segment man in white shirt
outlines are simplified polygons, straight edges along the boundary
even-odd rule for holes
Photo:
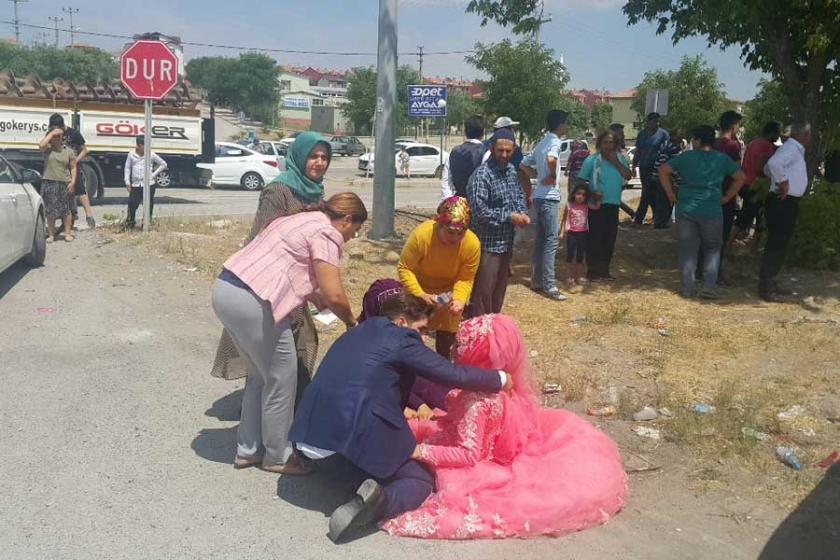
[[[124,183],[129,194],[128,215],[126,225],[129,229],[135,227],[135,221],[136,213],[143,200],[143,188],[145,169],[144,154],[145,148],[144,143],[146,138],[140,134],[136,139],[136,147],[134,151],[128,153],[124,168]],[[150,221],[153,212],[156,187],[155,183],[156,177],[164,170],[168,168],[165,161],[155,153],[151,153],[152,165],[149,213]]]
[[[770,193],[767,200],[765,213],[768,235],[759,275],[759,294],[762,299],[769,302],[783,302],[781,295],[785,293],[776,283],[776,278],[782,267],[790,240],[794,233],[798,211],[799,200],[807,193],[809,182],[805,153],[811,142],[811,128],[808,123],[792,124],[790,138],[781,146],[767,162],[764,171],[771,181]]]

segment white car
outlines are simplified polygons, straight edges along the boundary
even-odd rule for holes
[[[279,141],[261,141],[254,149],[259,153],[276,159],[280,170],[286,170],[286,157],[288,150],[288,146]]]
[[[449,155],[448,151],[443,151],[441,159],[441,150],[434,145],[411,142],[409,143],[397,143],[394,158],[395,169],[398,176],[402,174],[399,163],[399,153],[404,145],[409,156],[409,170],[412,175],[420,175],[439,176],[443,166],[440,162],[448,160]],[[358,170],[367,173],[374,173],[374,156],[372,152],[360,156],[358,162]]]
[[[198,167],[213,171],[212,184],[217,185],[239,185],[246,190],[257,191],[276,177],[280,172],[279,161],[273,156],[267,156],[235,143],[217,142],[215,146],[215,163],[198,163]]]
[[[46,231],[43,200],[32,184],[40,182],[40,175],[35,171],[16,167],[0,156],[0,273],[23,258],[29,266],[40,266],[44,263],[46,250]]]

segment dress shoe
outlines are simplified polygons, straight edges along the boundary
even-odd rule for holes
[[[337,508],[330,517],[328,537],[335,543],[339,542],[343,537],[376,521],[380,517],[385,504],[385,499],[382,487],[374,479],[367,479],[359,487],[354,497],[348,502]]]

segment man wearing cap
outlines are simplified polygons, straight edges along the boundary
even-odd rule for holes
[[[144,157],[145,139],[143,135],[137,135],[136,140],[136,147],[134,151],[128,153],[124,168],[124,179],[126,188],[129,194],[128,211],[126,226],[130,228],[135,227],[136,212],[143,200],[145,165]],[[155,190],[156,192],[155,181],[160,172],[167,168],[166,162],[155,153],[151,153],[152,165],[149,215],[150,221],[153,213]]]
[[[563,200],[563,194],[559,180],[560,171],[559,156],[562,149],[561,139],[566,133],[567,112],[559,110],[548,111],[546,119],[546,134],[528,157],[524,158],[522,165],[528,168],[536,169],[536,185],[533,191],[533,202],[536,213],[536,228],[532,261],[531,289],[558,301],[562,301],[568,298],[556,287],[555,266],[559,228],[559,207]]]
[[[660,153],[667,145],[670,139],[669,132],[660,126],[661,116],[655,112],[651,112],[646,119],[646,127],[638,136],[636,142],[636,150],[634,154],[632,166],[634,175],[637,168],[642,185],[642,191],[640,200],[634,220],[637,225],[643,225],[649,207],[655,212],[655,189],[656,185],[653,180],[653,173],[655,164],[659,157]]]
[[[530,208],[531,202],[531,186],[530,175],[519,169],[524,157],[523,153],[519,144],[515,144],[514,151],[511,163],[517,171],[519,183],[525,196],[526,203]],[[519,125],[520,121],[515,121],[505,115],[496,119],[493,125],[494,132],[501,130],[507,130],[511,132],[516,143],[516,133],[514,127]],[[482,162],[486,162],[490,158],[492,138],[484,142],[486,150]]]
[[[491,140],[491,157],[476,169],[467,186],[468,199],[472,216],[471,228],[481,241],[481,257],[474,284],[468,316],[472,317],[501,311],[508,282],[516,228],[523,228],[530,224],[525,196],[518,181],[517,169],[512,164],[515,148],[513,131],[503,128],[496,131]]]

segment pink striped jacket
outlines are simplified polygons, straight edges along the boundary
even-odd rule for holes
[[[276,219],[272,222],[246,246],[225,261],[224,267],[245,283],[257,296],[270,304],[275,321],[280,322],[318,288],[314,270],[315,261],[322,261],[339,267],[344,241],[342,234],[332,226],[328,217],[322,211],[300,213]]]

